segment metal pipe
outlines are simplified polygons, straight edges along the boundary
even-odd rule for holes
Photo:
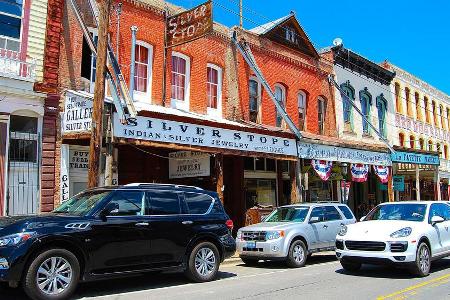
[[[130,76],[130,82],[129,87],[130,85],[130,91],[131,99],[134,100],[134,87],[135,67],[135,57],[136,35],[138,28],[137,26],[131,26],[132,39],[131,48],[131,57]]]
[[[116,11],[117,17],[117,22],[116,39],[116,54],[118,62],[119,62],[119,51],[120,33],[120,18],[122,11],[122,4],[120,1],[117,5]]]

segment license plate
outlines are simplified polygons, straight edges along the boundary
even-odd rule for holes
[[[246,248],[252,248],[250,249],[256,248],[256,243],[255,241],[251,241],[246,243]]]

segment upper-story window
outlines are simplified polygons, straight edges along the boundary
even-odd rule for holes
[[[444,154],[444,159],[448,159],[448,147],[445,143],[444,147],[443,156]]]
[[[301,91],[299,91],[298,94],[298,100],[299,120],[299,129],[302,131],[304,131],[306,127],[306,120],[307,110],[306,112],[307,104],[307,96],[305,92]]]
[[[410,148],[413,149],[415,149],[415,139],[414,135],[410,135],[410,141],[409,139],[410,144]]]
[[[420,97],[418,92],[415,92],[415,101],[416,115],[416,119],[421,121],[423,120],[421,110],[422,112],[422,108],[420,102]]]
[[[297,41],[296,37],[296,33],[294,29],[290,27],[286,27],[285,30],[285,37],[289,42],[296,43]]]
[[[405,98],[407,111],[407,115],[411,117],[413,116],[412,107],[410,96],[410,89],[407,87],[405,87]]]
[[[399,145],[402,147],[406,146],[404,145],[405,139],[403,138],[405,138],[403,133],[399,133]]]
[[[378,127],[380,134],[384,137],[386,137],[386,121],[387,105],[387,101],[384,97],[382,93],[381,95],[377,97],[376,103],[378,116]]]
[[[425,150],[425,147],[424,140],[425,139],[421,138],[419,140],[419,146],[421,150]]]
[[[343,108],[344,130],[347,131],[351,131],[353,130],[352,125],[353,127],[352,116],[352,108],[353,108],[351,103],[345,99],[344,98],[342,102],[343,104]],[[346,96],[348,97],[350,101],[354,101],[355,96],[355,92],[353,87],[351,86],[349,82],[348,82],[341,85],[341,89],[345,95]]]
[[[0,3],[0,48],[14,51],[19,52],[20,50],[20,43],[22,26],[23,10],[23,0],[1,0]]]
[[[440,154],[438,155],[442,158],[441,144],[439,143],[437,143],[436,146],[436,151]]]
[[[441,128],[445,128],[445,123],[446,125],[445,118],[445,113],[443,105],[440,105],[439,108],[439,113],[441,122],[440,125]]]
[[[83,36],[82,54],[81,73],[81,77],[85,78],[89,80],[89,92],[92,93],[94,92],[94,88],[96,76],[96,56],[91,50],[85,38]],[[97,45],[98,39],[97,29],[89,28],[89,32],[92,38],[95,45]]]
[[[171,103],[172,107],[189,110],[189,97],[190,75],[190,58],[183,54],[176,52],[172,52],[172,56],[171,85]]]
[[[319,134],[324,134],[326,108],[327,102],[326,104],[326,99],[321,96],[319,96],[318,99],[317,104],[318,102],[318,124]]]
[[[286,104],[286,91],[285,87],[279,84],[276,84],[275,87],[275,96],[276,100],[280,103],[280,105],[284,108]],[[276,109],[276,125],[277,127],[281,127],[283,123],[283,118],[281,114]]]
[[[437,108],[436,103],[435,101],[432,101],[432,112],[434,124],[436,126],[438,126]]]
[[[217,117],[221,117],[222,105],[221,101],[222,95],[222,69],[215,65],[211,64],[207,64],[207,113]]]
[[[364,90],[360,92],[360,96],[361,110],[362,114],[366,117],[367,120],[370,120],[370,116],[371,100],[372,98],[370,94],[367,90],[367,88],[364,89]],[[363,134],[369,135],[369,123],[363,120]]]
[[[252,122],[257,123],[261,123],[260,113],[261,99],[261,85],[257,79],[252,77],[249,81],[249,120]]]
[[[429,151],[433,151],[433,143],[430,139],[428,142],[428,149]]]
[[[448,106],[446,110],[447,126],[447,128],[450,132],[450,109]]]
[[[425,115],[425,119],[426,123],[427,123],[431,124],[430,119],[429,102],[427,97],[424,97],[424,105]]]
[[[397,113],[402,113],[402,108],[400,92],[400,85],[399,83],[395,83],[395,95],[396,107]]]
[[[150,101],[151,95],[151,88],[152,66],[153,47],[151,45],[141,41],[137,41],[135,49],[135,63],[134,86],[134,100],[141,101]]]

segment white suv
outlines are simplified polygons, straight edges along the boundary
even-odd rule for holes
[[[409,267],[414,273],[420,276],[428,276],[432,261],[450,255],[450,205],[443,201],[415,202],[384,203],[376,207],[358,223],[342,227],[336,238],[336,254],[344,269],[350,271],[356,271],[360,269],[362,264],[389,264]]]

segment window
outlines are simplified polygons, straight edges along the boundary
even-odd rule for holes
[[[310,219],[314,217],[318,217],[320,223],[321,222],[325,221],[325,212],[323,208],[324,207],[314,207],[311,212]]]
[[[429,151],[433,151],[433,144],[431,140],[429,140],[428,143],[428,149]]]
[[[244,170],[253,171],[260,171],[275,172],[276,170],[276,162],[274,159],[264,158],[259,158],[247,157],[245,158],[244,159]]]
[[[449,131],[450,129],[450,108],[447,108],[446,111],[447,123],[447,127]]]
[[[442,203],[434,203],[436,204],[432,204],[430,208],[429,219],[429,223],[431,223],[431,219],[433,216],[437,216],[441,217],[446,221],[450,220],[450,206],[446,204]]]
[[[410,135],[410,147],[411,149],[415,149],[415,137],[412,135]]]
[[[222,69],[217,66],[212,64],[208,64],[207,67],[207,113],[214,116],[221,117],[222,106],[221,102],[222,84]]]
[[[146,215],[146,203],[145,205],[146,200],[143,192],[137,191],[116,191],[111,199],[110,203],[114,203],[118,205],[118,210],[110,212],[110,215],[115,216],[125,216]]]
[[[2,0],[0,3],[0,48],[18,52],[20,49],[20,45],[21,31],[23,12],[23,0]]]
[[[339,210],[343,213],[346,219],[353,219],[354,217],[352,213],[348,207],[341,205],[343,206],[338,206]]]
[[[301,91],[299,91],[298,96],[298,100],[299,120],[299,128],[301,131],[305,131],[306,117],[307,111],[306,113],[307,103],[307,96],[305,92]]]
[[[332,206],[326,206],[324,207],[325,215],[325,220],[328,221],[332,221],[341,220],[342,218],[340,214],[336,208]]]
[[[400,93],[400,85],[399,83],[395,83],[395,92],[396,108],[397,112],[401,114],[402,113],[402,109]]]
[[[323,97],[319,96],[318,99],[318,120],[319,134],[324,134],[325,117],[326,111],[326,101]]]
[[[371,97],[371,96],[368,92],[366,87],[364,90],[360,92],[360,96],[361,110],[362,114],[366,117],[367,120],[370,120]],[[368,135],[369,135],[369,123],[363,120],[363,134]]]
[[[171,91],[172,107],[179,108],[189,110],[189,91],[190,69],[190,60],[187,56],[173,51],[172,56],[171,87]]]
[[[444,110],[443,105],[440,105],[439,108],[439,112],[441,121],[440,126],[441,128],[445,128],[445,114]]]
[[[421,138],[419,140],[419,145],[421,150],[425,150],[424,140],[425,139]]]
[[[352,107],[351,103],[343,98],[343,114],[345,130],[348,131],[352,131]],[[348,82],[341,85],[341,89],[345,95],[346,96],[348,97],[350,101],[354,101],[355,95],[354,89],[350,84],[349,82]]]
[[[410,99],[410,89],[407,87],[405,87],[405,98],[407,111],[407,115],[411,117],[412,117],[412,107]]]
[[[185,201],[187,205],[188,213],[191,214],[205,214],[208,210],[210,207],[212,203],[212,198],[209,196],[204,194],[190,193],[185,193]]]
[[[429,103],[428,98],[426,97],[424,97],[424,105],[425,115],[425,119],[426,123],[430,124],[431,123],[430,120]]]
[[[441,146],[440,143],[437,143],[436,146],[436,151],[438,152],[440,157],[442,158]]]
[[[35,134],[37,133],[38,123],[38,119],[36,118],[23,116],[15,115],[11,115],[10,120],[10,131],[16,132],[27,133]]]
[[[285,87],[279,84],[275,85],[275,92],[274,92],[276,100],[278,101],[283,108],[285,108],[286,102],[286,91]],[[281,127],[283,123],[283,118],[281,114],[279,113],[277,109],[276,110],[276,125],[277,127]]]
[[[92,52],[85,38],[83,36],[82,55],[81,76],[89,80],[90,84],[89,89],[90,93],[94,93],[94,88],[96,76],[96,56]],[[97,30],[89,28],[89,31],[92,37],[94,44],[97,45],[98,39]]]
[[[399,145],[402,147],[404,147],[404,135],[403,133],[399,133]]]
[[[38,119],[33,117],[20,116],[16,115],[11,115],[10,120],[10,136],[9,157],[10,161],[17,162],[38,163]]]
[[[446,145],[444,145],[444,149],[443,156],[444,154],[444,159],[448,159],[448,146]]]
[[[135,63],[134,86],[134,100],[141,101],[146,101],[150,100],[151,94],[151,86],[152,64],[152,57],[153,55],[152,46],[142,41],[137,41],[135,49]]]
[[[180,214],[179,194],[177,193],[166,191],[152,191],[148,193],[150,200],[150,215],[169,215]]]
[[[387,101],[384,97],[382,93],[381,95],[377,97],[376,106],[377,106],[378,120],[378,127],[380,134],[384,137],[386,137],[386,119],[387,105]]]
[[[261,121],[259,116],[261,99],[261,86],[257,80],[255,79],[250,79],[249,82],[249,120],[252,122],[256,123],[260,123]]]
[[[423,121],[421,110],[422,112],[422,110],[420,102],[419,92],[415,92],[415,99],[416,115],[416,119],[419,120]]]
[[[294,29],[290,27],[286,27],[285,30],[286,35],[285,36],[286,40],[293,43],[297,43],[296,34],[295,30]]]
[[[435,126],[439,126],[438,125],[437,111],[436,102],[434,101],[432,101],[432,112],[434,124]]]

